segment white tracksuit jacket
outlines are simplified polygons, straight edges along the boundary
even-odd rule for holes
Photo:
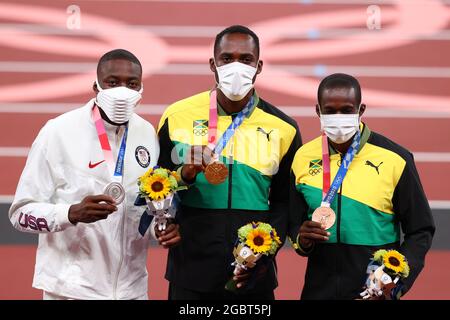
[[[98,163],[104,159],[91,113],[94,102],[93,98],[88,104],[81,108],[71,111],[51,120],[42,128],[32,146],[17,188],[14,200],[9,212],[10,220],[16,229],[26,232],[39,233],[39,242],[37,253],[33,287],[64,297],[78,299],[134,299],[147,297],[147,279],[146,260],[150,234],[149,229],[143,238],[139,233],[138,228],[140,218],[145,208],[133,206],[138,190],[137,179],[151,167],[156,165],[159,154],[159,145],[155,131],[151,124],[135,114],[130,118],[122,183],[126,190],[126,198],[118,207],[117,211],[109,215],[107,219],[91,223],[79,223],[73,226],[68,219],[69,206],[80,202],[85,196],[102,194],[106,185],[112,181],[106,162]],[[114,156],[116,160],[124,129],[104,123]]]

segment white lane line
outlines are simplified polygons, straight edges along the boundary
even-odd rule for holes
[[[5,204],[11,204],[13,202],[14,196],[15,195],[0,195],[0,203]]]
[[[328,74],[342,72],[353,74],[357,76],[368,77],[421,78],[450,78],[450,67],[427,67],[405,66],[359,66],[337,65],[286,65],[266,64],[271,67],[265,72],[265,76],[271,77],[276,76],[285,75],[286,71],[292,74],[300,76],[311,76],[322,77]],[[211,72],[208,65],[203,64],[170,64],[154,73],[160,74],[181,75],[206,75],[210,76]],[[0,72],[1,70],[1,62],[0,64]]]
[[[414,152],[414,158],[416,162],[434,162],[445,163],[450,162],[450,152]],[[26,147],[0,147],[0,157],[27,157],[30,148]]]
[[[433,119],[446,119],[450,118],[450,111],[432,112],[428,111],[416,110],[412,110],[396,108],[391,108],[386,106],[385,108],[370,108],[369,106],[364,114],[363,118],[396,118]],[[280,106],[279,108],[284,112],[290,116],[295,117],[317,117],[317,114],[315,112],[315,108],[311,106]],[[0,111],[1,114],[1,108]]]
[[[85,73],[94,72],[96,69],[97,63],[69,62],[48,62],[12,61],[0,61],[0,72],[19,73]]]
[[[32,114],[52,114],[56,115],[64,113],[80,107],[85,103],[78,103],[73,103],[0,103],[0,113],[16,113],[21,114],[25,113]],[[168,105],[156,104],[140,104],[136,110],[138,114],[143,115],[156,115],[161,116]]]
[[[308,66],[296,65],[271,65],[271,68],[278,69],[302,76],[317,76],[321,77],[333,73],[344,72],[364,77],[388,77],[427,78],[450,78],[450,68],[446,67],[423,67],[401,66],[391,67],[393,66],[367,66],[323,65]]]
[[[52,103],[0,103],[0,113],[8,113],[21,114],[25,113],[32,114],[50,114],[57,115],[77,108],[83,105],[83,103]],[[450,118],[450,112],[440,111],[442,112],[435,112],[415,110],[405,110],[398,108],[368,108],[364,115],[364,118],[395,118],[434,119],[446,119]],[[314,106],[278,106],[281,110],[290,116],[295,117],[317,117]],[[161,116],[168,105],[158,104],[141,104],[136,110],[138,114],[143,115]]]
[[[450,30],[441,30],[432,34],[418,34],[413,29],[409,32],[393,32],[388,29],[374,32],[365,28],[344,28],[322,29],[310,28],[312,29],[300,30],[296,33],[286,34],[283,29],[279,29],[279,34],[280,40],[286,39],[295,40],[293,39],[301,40],[336,39],[359,35],[359,40],[366,39],[408,39],[418,41],[437,41],[450,40]],[[205,38],[210,42],[221,31],[228,26],[196,26],[174,25],[128,25],[125,27],[117,27],[110,31],[116,35],[127,35],[134,30],[146,31],[156,36],[163,37],[188,38]],[[47,35],[80,36],[94,36],[98,34],[98,29],[83,28],[76,31],[56,26],[44,25],[13,23],[0,23],[0,34],[7,36],[11,34],[12,30],[18,30],[32,34]]]
[[[269,77],[284,75],[286,71],[292,74],[300,76],[311,76],[322,77],[327,74],[339,72],[345,72],[364,77],[425,78],[450,78],[450,67],[441,67],[389,66],[357,66],[335,65],[281,65],[271,64],[265,75]],[[67,62],[41,62],[19,61],[0,61],[0,72],[9,73],[62,73],[66,74],[73,73],[94,73],[97,63]],[[171,64],[154,71],[150,74],[169,75],[205,75],[210,76],[211,72],[208,65],[204,64]]]
[[[429,202],[431,209],[435,209],[448,210],[450,209],[450,201],[448,200],[430,200]],[[10,204],[12,203],[14,199],[14,195],[0,195],[0,203],[3,204]]]
[[[131,0],[126,2],[128,2],[169,3],[207,3],[211,4],[218,3],[240,3],[263,4],[292,4],[305,5],[322,4],[345,5],[372,4],[376,5],[385,4],[396,4],[399,0]],[[124,2],[127,0],[95,0],[98,2]],[[440,0],[445,4],[450,3],[450,0]],[[414,4],[415,0],[407,0],[412,4]],[[79,0],[80,2],[87,1],[93,1],[91,0]]]
[[[26,147],[0,147],[0,156],[3,157],[27,157],[29,152],[30,148]]]
[[[431,208],[434,209],[450,209],[450,201],[448,200],[430,200],[429,203]]]
[[[414,152],[414,158],[416,162],[450,162],[450,153],[448,152]]]

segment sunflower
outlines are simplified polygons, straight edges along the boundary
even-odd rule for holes
[[[395,250],[389,250],[383,257],[383,263],[385,267],[395,272],[396,274],[404,272],[406,264],[405,257],[397,251]]]
[[[404,270],[401,272],[401,276],[404,278],[407,278],[409,275],[410,269],[408,263],[406,263],[405,266]]]
[[[149,178],[153,173],[153,168],[150,168],[145,174],[140,177],[138,181],[139,185],[146,182],[144,181]]]
[[[263,254],[269,251],[271,247],[272,241],[270,234],[262,230],[258,229],[254,229],[249,232],[246,242],[246,243],[250,248],[253,252],[258,253],[263,253]]]
[[[168,179],[158,175],[154,175],[147,178],[146,180],[142,181],[141,187],[141,191],[148,195],[152,200],[160,200],[165,198],[170,192],[170,183]]]

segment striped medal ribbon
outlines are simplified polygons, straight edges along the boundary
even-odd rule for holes
[[[104,156],[104,158],[113,181],[107,185],[103,193],[110,196],[115,200],[116,204],[122,203],[125,197],[125,189],[121,183],[123,174],[123,168],[125,155],[128,126],[126,126],[119,151],[117,160],[114,167],[114,163],[112,151],[106,132],[104,124],[97,106],[95,105],[92,110],[92,114],[98,137]]]

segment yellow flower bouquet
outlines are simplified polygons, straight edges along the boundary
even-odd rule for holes
[[[139,196],[140,200],[136,201],[137,206],[144,198],[148,206],[148,212],[153,215],[160,231],[165,230],[168,219],[173,217],[173,211],[175,211],[175,206],[172,205],[176,192],[188,188],[185,186],[180,186],[181,179],[176,172],[157,166],[151,168],[142,176],[137,181],[139,188]],[[145,230],[139,230],[141,234],[145,233]]]
[[[258,260],[264,256],[272,257],[277,251],[282,242],[277,234],[275,229],[269,224],[260,222],[252,222],[243,226],[238,229],[238,238],[237,243],[233,251],[233,253],[235,260],[232,264],[235,268],[233,274],[237,275],[240,270],[247,270],[255,267]],[[235,291],[237,283],[232,279],[226,283],[225,288],[231,291]]]
[[[408,277],[410,270],[407,260],[401,253],[396,250],[386,250],[382,249],[375,252],[367,268],[367,272],[368,276],[364,287],[364,291],[360,294],[363,299],[378,299],[395,300],[400,298],[402,286],[401,280]]]

